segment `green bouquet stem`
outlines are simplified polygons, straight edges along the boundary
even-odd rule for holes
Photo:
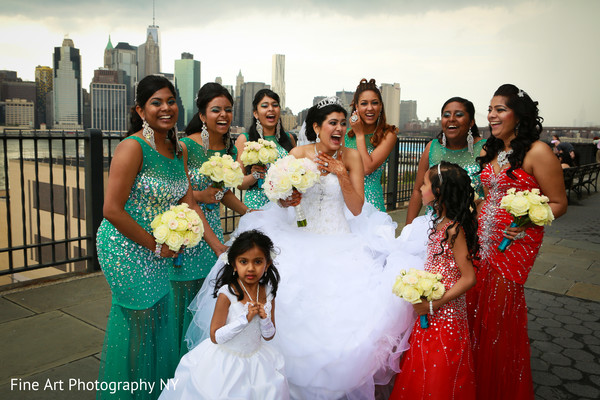
[[[307,221],[301,204],[294,206],[294,209],[296,214],[297,226],[300,227],[306,227],[307,225]]]

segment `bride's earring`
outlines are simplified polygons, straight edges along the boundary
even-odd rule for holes
[[[317,132],[316,137],[315,143],[319,143],[321,141],[318,133]]]

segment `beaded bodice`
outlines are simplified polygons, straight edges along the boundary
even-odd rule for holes
[[[229,341],[220,345],[229,351],[239,356],[246,357],[251,356],[260,348],[261,344],[260,318],[257,314],[244,328],[242,331]],[[248,311],[248,303],[244,304],[238,301],[237,297],[230,292],[227,286],[222,286],[217,293],[222,293],[226,295],[231,302],[226,322],[228,324],[235,320],[241,315],[246,315]],[[272,295],[268,287],[267,300],[264,307],[266,314],[271,316],[272,304]],[[263,290],[264,286],[259,289]]]
[[[454,150],[442,146],[437,139],[431,142],[429,153],[429,167],[436,165],[443,161],[451,162],[460,166],[466,170],[474,186],[476,192],[479,196],[483,196],[483,190],[479,175],[479,165],[476,161],[476,157],[478,157],[486,141],[484,138],[474,144],[473,155],[469,152],[467,147],[462,149]]]
[[[322,234],[350,233],[350,229],[344,214],[345,204],[340,185],[337,176],[333,174],[329,174],[321,177],[320,181],[310,188],[303,194],[301,204],[307,218],[307,228],[301,228],[312,232]]]
[[[124,207],[125,211],[131,215],[145,230],[151,231],[150,224],[153,218],[166,210],[169,206],[174,205],[185,195],[188,189],[188,182],[183,163],[183,157],[169,159],[150,147],[144,140],[134,136],[131,136],[124,140],[136,140],[141,144],[143,152],[143,159],[142,166],[133,183],[129,197]]]

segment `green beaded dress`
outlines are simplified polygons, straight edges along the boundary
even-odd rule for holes
[[[104,219],[97,232],[97,250],[99,262],[111,289],[112,301],[101,358],[99,381],[115,384],[119,382],[143,382],[156,385],[151,393],[148,387],[132,393],[125,389],[113,391],[111,386],[97,392],[97,399],[158,399],[160,381],[172,377],[178,361],[178,353],[175,348],[174,325],[169,313],[169,286],[168,271],[173,268],[173,259],[156,257],[153,251],[142,246],[122,235],[108,220]],[[130,136],[124,140],[135,140],[140,143],[143,153],[143,160],[141,170],[136,177],[124,208],[139,225],[151,233],[150,224],[154,217],[176,204],[186,193],[189,187],[182,157],[167,158],[154,150],[141,138]]]
[[[386,212],[383,193],[383,189],[381,180],[386,161],[384,161],[376,170],[364,177],[364,183],[365,201],[366,201],[376,207],[379,211]],[[356,136],[351,137],[346,134],[345,137],[345,147],[349,148],[356,149]],[[371,154],[375,148],[370,140],[373,134],[364,135],[368,153]]]
[[[197,246],[185,249],[181,257],[182,265],[169,270],[169,278],[171,282],[172,305],[180,356],[186,354],[188,350],[184,338],[193,316],[187,308],[201,287],[206,277],[217,260],[216,255],[203,239]],[[188,156],[188,171],[193,190],[201,191],[213,184],[210,179],[199,173],[200,166],[212,156],[218,154],[226,154],[226,150],[208,150],[206,156],[202,146],[189,137],[185,137],[180,140],[186,145]],[[220,203],[214,203],[208,204],[198,203],[202,209],[211,228],[220,241],[224,240],[220,216]],[[232,157],[236,159],[236,150],[234,146]]]
[[[470,177],[476,193],[482,198],[484,195],[479,173],[479,165],[476,161],[476,157],[478,157],[487,139],[483,139],[475,143],[473,147],[473,155],[468,150],[468,146],[462,149],[454,150],[443,147],[439,142],[440,141],[436,139],[431,142],[428,157],[430,168],[435,165],[439,164],[441,161],[445,161],[457,164],[467,171],[467,172]]]
[[[256,184],[246,190],[244,196],[244,204],[248,207],[252,209],[258,209],[270,201],[265,194],[263,189]],[[277,149],[278,153],[278,158],[282,158],[288,155],[288,152],[277,142],[276,136],[272,135],[273,136],[264,136],[264,140],[268,140],[276,144]],[[243,134],[248,142],[249,137],[248,133],[243,133]]]

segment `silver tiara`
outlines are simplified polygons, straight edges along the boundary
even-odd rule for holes
[[[332,97],[327,97],[316,104],[317,108],[320,109],[327,106],[335,104],[340,105],[342,105],[341,101],[338,97],[334,96],[330,96]]]

